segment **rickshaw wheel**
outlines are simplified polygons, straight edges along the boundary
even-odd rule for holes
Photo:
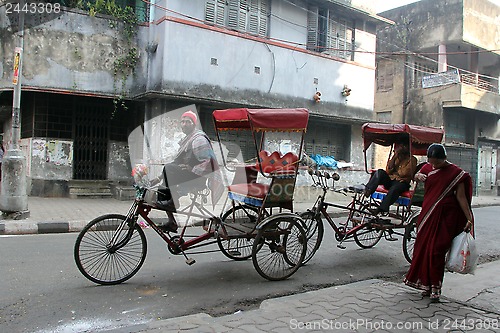
[[[359,210],[364,212],[354,213],[353,227],[355,224],[361,224],[368,223],[364,228],[357,231],[354,235],[354,240],[358,246],[365,249],[370,248],[376,245],[380,240],[383,234],[383,230],[374,227],[369,224],[370,219],[374,217],[370,212],[370,209],[374,209],[378,207],[375,203],[368,203]]]
[[[85,226],[78,236],[74,248],[74,259],[79,270],[86,278],[95,283],[103,285],[112,285],[121,283],[129,279],[136,274],[143,264],[147,253],[147,244],[144,232],[138,224],[134,221],[128,221],[126,216],[114,214],[109,214],[98,217]]]
[[[405,257],[409,264],[410,262],[411,264],[413,254],[414,246],[417,234],[416,229],[416,224],[418,220],[418,215],[414,217],[410,220],[410,221],[405,228],[405,231],[403,239],[403,252]]]
[[[238,205],[225,212],[221,219],[222,223],[217,241],[220,251],[227,257],[233,260],[240,261],[249,259],[252,255],[252,250],[254,242],[254,235],[249,234],[245,237],[248,232],[253,233],[258,217],[258,213],[259,209],[257,207],[245,205]]]
[[[271,281],[283,280],[289,277],[296,272],[304,260],[307,250],[307,240],[306,233],[301,226],[304,223],[299,216],[294,217],[288,216],[278,216],[281,214],[275,214],[273,219],[264,225],[258,232],[253,247],[252,256],[254,267],[261,276]]]
[[[307,243],[307,249],[305,257],[302,264],[306,264],[314,255],[320,246],[323,237],[324,231],[324,227],[321,219],[319,216],[315,217],[315,215],[312,211],[308,211],[301,214],[300,216],[304,221],[303,227],[306,233]]]
[[[382,236],[383,232],[382,230],[374,228],[368,225],[364,228],[357,231],[354,235],[354,239],[357,245],[362,248],[367,249],[365,248],[370,248],[376,245],[380,240]]]

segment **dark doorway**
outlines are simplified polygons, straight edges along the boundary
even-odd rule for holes
[[[76,104],[76,109],[74,113],[74,148],[74,153],[73,160],[74,164],[73,173],[74,171],[73,179],[80,180],[102,180],[107,179],[107,165],[108,147],[109,131],[110,111],[112,107],[106,103],[88,102]]]

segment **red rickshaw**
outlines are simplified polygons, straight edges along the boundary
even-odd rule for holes
[[[188,265],[196,263],[188,254],[211,252],[211,250],[195,252],[191,251],[210,244],[217,243],[220,251],[229,258],[236,260],[244,260],[251,257],[255,268],[260,275],[269,280],[283,280],[294,274],[301,265],[306,252],[306,236],[301,218],[296,214],[291,213],[293,194],[304,134],[307,127],[309,112],[305,109],[230,109],[213,111],[213,118],[218,138],[221,131],[238,130],[249,130],[253,135],[257,158],[252,165],[237,166],[233,168],[224,161],[226,168],[237,173],[228,189],[228,202],[232,204],[218,216],[205,207],[211,194],[208,188],[193,190],[190,194],[190,204],[174,213],[198,221],[194,224],[202,224],[204,231],[201,235],[190,236],[186,234],[188,223],[176,235],[160,230],[158,220],[149,214],[154,210],[165,210],[154,201],[147,199],[159,190],[149,184],[146,165],[137,165],[133,172],[139,181],[135,184],[136,197],[127,215],[110,214],[98,217],[85,226],[77,238],[74,249],[74,256],[78,268],[85,277],[98,284],[109,285],[124,282],[136,274],[144,262],[147,250],[146,236],[139,221],[139,217],[167,243],[167,248],[172,254],[184,256]],[[266,133],[281,132],[298,133],[300,137],[296,151],[265,150]],[[258,170],[268,182],[259,182],[257,175]],[[259,132],[260,143],[256,140]]]
[[[322,216],[326,219],[334,230],[336,238],[339,242],[338,247],[345,248],[343,243],[354,240],[359,247],[370,248],[376,245],[382,237],[390,241],[397,240],[396,236],[403,236],[403,253],[408,262],[411,262],[415,237],[415,225],[420,211],[418,207],[423,199],[423,191],[416,191],[418,184],[414,181],[409,191],[404,192],[392,206],[390,211],[382,216],[375,216],[371,213],[377,208],[388,191],[380,185],[370,197],[364,196],[364,185],[357,185],[335,190],[344,193],[349,192],[353,193],[353,200],[346,206],[339,205],[324,201],[327,190],[334,187],[334,182],[340,178],[338,174],[311,170],[310,173],[316,185],[323,189],[323,194],[319,196],[313,208],[300,215],[307,224],[308,247],[305,262],[311,259],[321,242],[323,235],[323,229]],[[368,169],[368,159],[367,152],[372,144],[390,147],[389,159],[391,158],[396,144],[404,140],[408,142],[412,154],[416,156],[425,156],[427,148],[431,143],[441,143],[445,132],[441,129],[437,128],[404,124],[393,124],[365,123],[362,127],[362,131],[364,147],[365,169],[368,174],[374,170]],[[329,206],[348,210],[348,216],[345,222],[336,224],[326,210]],[[417,170],[421,167],[422,163],[417,166]]]

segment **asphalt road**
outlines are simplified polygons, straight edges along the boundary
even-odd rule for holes
[[[354,243],[348,243],[345,250],[337,249],[333,233],[326,225],[325,237],[319,250],[311,262],[286,281],[272,282],[263,279],[255,270],[251,261],[237,262],[227,259],[219,252],[193,255],[197,262],[191,266],[185,265],[183,257],[171,255],[160,238],[150,230],[145,230],[148,237],[148,253],[145,264],[134,277],[125,283],[114,286],[98,286],[85,279],[76,268],[73,258],[73,247],[77,234],[58,234],[11,236],[0,237],[0,267],[1,275],[0,296],[0,324],[3,332],[93,332],[200,312],[218,315],[256,308],[264,299],[372,278],[380,278],[400,282],[408,267],[402,252],[401,239],[394,242],[383,240],[372,249],[362,250]],[[498,239],[500,224],[497,223],[500,207],[487,207],[474,210],[477,222],[476,233],[482,263],[500,258],[500,246]],[[206,249],[217,249],[215,244]]]

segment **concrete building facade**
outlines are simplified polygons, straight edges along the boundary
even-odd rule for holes
[[[132,158],[160,166],[167,161],[172,145],[166,138],[173,137],[168,117],[169,111],[196,107],[204,130],[215,140],[211,118],[211,110],[230,107],[275,108],[306,107],[312,112],[305,147],[308,154],[334,155],[336,159],[351,162],[360,170],[363,166],[361,123],[373,120],[376,34],[377,27],[393,24],[390,20],[375,15],[372,10],[350,1],[330,0],[305,1],[299,0],[213,0],[195,1],[172,0],[158,2],[145,8],[135,7],[142,20],[129,35],[127,26],[112,18],[68,7],[53,17],[26,15],[22,84],[23,89],[21,111],[21,145],[28,159],[29,195],[66,196],[77,192],[78,182],[92,182],[117,184],[130,182],[130,134],[138,130],[146,137]],[[0,27],[0,55],[2,62],[0,69],[0,123],[3,127],[4,142],[8,144],[12,98],[13,51],[16,45],[16,21],[0,6],[0,16],[6,18]],[[244,158],[249,148],[247,136],[239,135],[227,139],[240,145]],[[313,97],[319,92],[322,96],[319,101]],[[363,170],[357,177],[367,178]]]
[[[500,182],[499,156],[500,140],[500,104],[499,87],[500,65],[500,7],[487,0],[457,0],[437,1],[424,0],[384,12],[379,14],[392,20],[396,23],[378,31],[378,47],[375,107],[377,120],[395,123],[406,123],[441,127],[445,129],[445,142],[450,160],[471,173],[477,194],[499,194]]]

